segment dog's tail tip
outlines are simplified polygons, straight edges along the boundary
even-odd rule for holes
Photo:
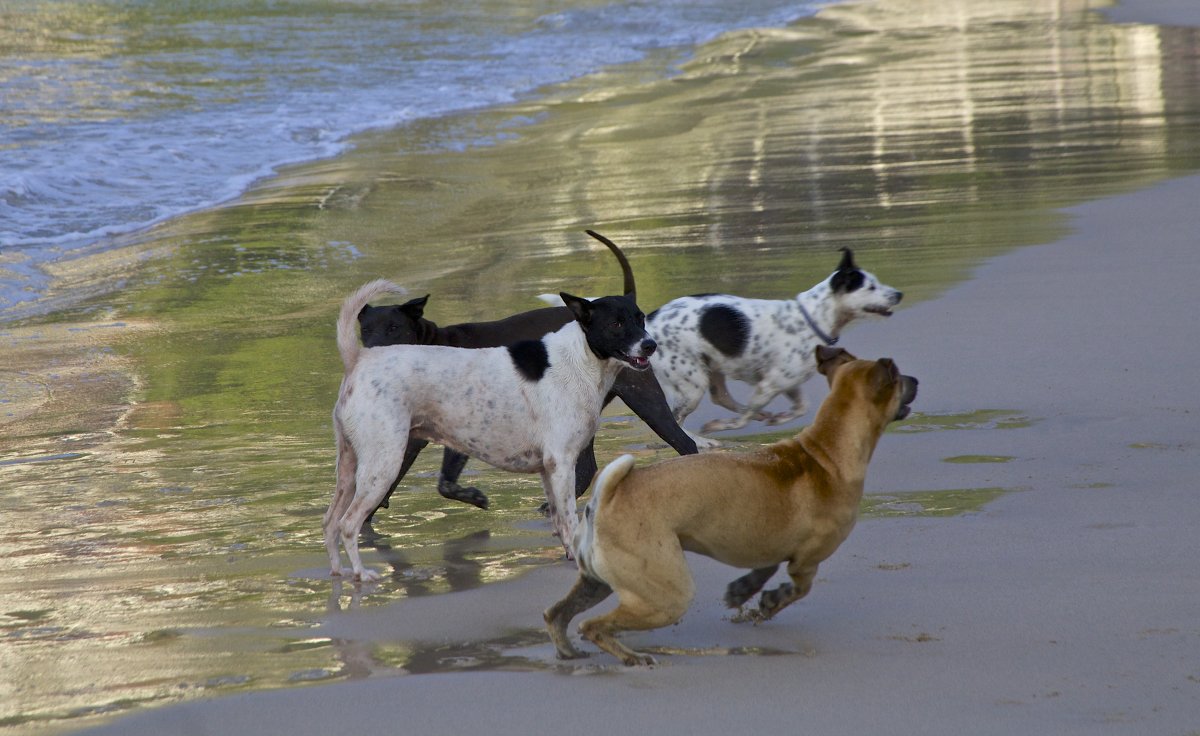
[[[358,315],[370,301],[385,296],[403,296],[407,294],[407,290],[387,279],[376,279],[366,283],[345,299],[341,308],[337,324],[337,342],[346,373],[350,372],[354,366],[361,348],[359,344],[356,326]]]
[[[593,495],[598,497],[613,487],[626,477],[635,465],[635,457],[631,454],[623,454],[608,464],[597,476]]]

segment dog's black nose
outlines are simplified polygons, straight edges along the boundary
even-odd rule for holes
[[[652,339],[647,338],[641,342],[640,348],[641,346],[642,355],[647,357],[653,354],[657,348],[657,343]]]

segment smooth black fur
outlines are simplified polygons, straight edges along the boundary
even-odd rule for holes
[[[543,308],[488,322],[465,323],[441,327],[424,317],[425,297],[394,307],[365,307],[358,316],[363,346],[370,347],[397,344],[441,345],[468,348],[504,347],[526,340],[537,340],[576,318],[569,307]],[[617,396],[661,438],[680,454],[696,454],[696,443],[679,426],[651,369],[640,371],[627,368],[619,372],[604,405]],[[437,488],[441,496],[487,509],[489,502],[485,494],[473,487],[460,487],[457,482],[467,457],[446,448]],[[576,497],[585,493],[597,469],[593,443],[589,443],[580,454],[576,466]],[[617,257],[623,269],[625,294],[631,299],[635,298],[635,286],[631,268],[618,247],[606,238],[589,230],[588,234],[604,243]],[[401,473],[401,478],[428,442],[410,439]],[[386,507],[399,477],[380,506]],[[598,314],[594,305],[604,299],[590,302],[592,314]],[[644,316],[638,323],[644,327]]]
[[[508,346],[509,353],[517,370],[525,379],[535,382],[541,380],[550,365],[547,349],[543,341],[539,340],[527,340]]]
[[[729,357],[737,357],[743,353],[749,342],[751,330],[750,320],[742,312],[731,306],[721,304],[707,307],[701,313],[698,326],[700,334],[719,351]]]

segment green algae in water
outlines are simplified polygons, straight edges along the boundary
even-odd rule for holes
[[[946,517],[978,512],[983,506],[1001,496],[1025,489],[994,487],[971,489],[958,489],[883,495],[871,495],[864,497],[860,509],[861,515],[867,517],[897,517],[901,516]]]
[[[896,425],[892,430],[898,432],[919,432],[953,430],[1002,429],[1020,429],[1032,426],[1040,420],[1017,410],[995,409],[984,409],[962,414],[913,414],[905,421]]]
[[[1013,456],[991,455],[962,455],[943,458],[942,462],[957,464],[975,464],[998,463],[1007,463],[1015,459]]]

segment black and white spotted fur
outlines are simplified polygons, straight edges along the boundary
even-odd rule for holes
[[[401,287],[379,279],[363,286],[343,303],[337,326],[337,342],[346,372],[333,413],[337,451],[337,485],[322,526],[333,575],[342,574],[338,542],[347,551],[356,580],[375,580],[379,574],[364,568],[358,550],[358,534],[364,520],[377,507],[399,475],[410,436],[440,443],[509,471],[541,474],[554,528],[568,552],[577,522],[574,489],[575,458],[595,433],[604,400],[618,371],[626,365],[645,370],[655,346],[644,329],[645,317],[630,297],[605,297],[591,301],[561,294],[576,320],[542,338],[505,347],[470,349],[423,345],[394,345],[362,349],[357,340],[356,317],[367,302],[387,294],[403,294]]]
[[[711,392],[714,402],[739,414],[733,419],[709,421],[701,431],[708,432],[740,428],[755,419],[778,425],[803,415],[806,409],[800,386],[816,372],[815,347],[834,342],[844,327],[853,320],[870,314],[889,316],[903,293],[881,283],[875,276],[856,267],[851,250],[845,249],[837,270],[823,281],[791,300],[749,299],[720,293],[676,298],[649,315],[646,326],[660,346],[651,362],[678,422],[695,410],[706,390]],[[725,378],[749,382],[754,388],[745,406],[741,406],[727,393]],[[793,402],[789,410],[776,414],[763,413],[764,406],[781,393]],[[713,446],[717,442],[696,436],[699,446]]]

